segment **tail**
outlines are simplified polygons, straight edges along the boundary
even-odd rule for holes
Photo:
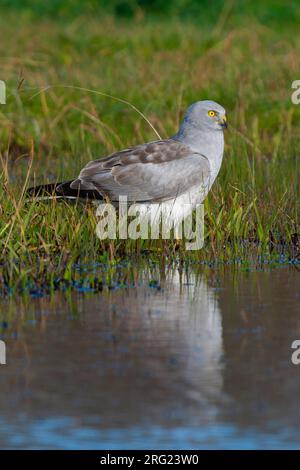
[[[29,188],[26,193],[26,198],[36,198],[40,200],[59,199],[70,199],[103,200],[103,198],[100,193],[96,190],[90,189],[79,189],[81,188],[75,189],[71,188],[71,184],[74,180],[70,180],[66,182],[45,184]]]

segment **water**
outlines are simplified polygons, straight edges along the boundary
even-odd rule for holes
[[[296,268],[282,267],[266,271],[242,272],[227,268],[223,270],[181,274],[176,270],[156,273],[159,289],[145,273],[136,287],[121,288],[97,294],[57,294],[50,298],[32,299],[27,302],[1,301],[1,311],[7,322],[3,324],[2,336],[7,346],[7,365],[0,365],[0,447],[17,449],[154,448],[184,449],[189,448],[209,449],[300,448],[300,409],[298,401],[300,385],[300,367],[291,363],[291,343],[300,337],[300,294],[299,273]]]

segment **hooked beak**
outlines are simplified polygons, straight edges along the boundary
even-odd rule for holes
[[[219,123],[221,127],[222,128],[226,129],[228,127],[226,115],[225,114],[220,118]]]

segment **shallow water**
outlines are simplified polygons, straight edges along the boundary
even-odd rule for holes
[[[300,337],[300,277],[296,267],[281,267],[272,270],[243,272],[227,269],[185,274],[174,270],[156,273],[159,288],[145,275],[136,287],[125,287],[96,294],[55,294],[52,298],[32,299],[27,302],[1,301],[2,336],[7,346],[7,365],[0,365],[0,448],[102,449],[131,448],[223,448],[300,448],[300,409],[298,401],[300,385],[300,367],[291,363],[291,343]]]

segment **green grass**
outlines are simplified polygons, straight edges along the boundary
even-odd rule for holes
[[[177,258],[198,262],[235,261],[246,263],[284,253],[287,259],[295,259],[298,255],[295,233],[299,233],[299,199],[300,107],[291,104],[291,81],[300,78],[299,55],[300,35],[292,20],[285,19],[280,26],[265,26],[251,14],[230,19],[230,10],[224,9],[206,25],[172,18],[148,19],[142,16],[126,21],[105,15],[81,16],[63,21],[22,13],[18,16],[9,11],[0,17],[2,39],[0,43],[1,77],[7,83],[7,104],[0,107],[1,186],[0,193],[0,292],[23,290],[24,286],[51,283],[56,277],[71,279],[75,260],[102,261],[123,259],[144,253],[154,259]],[[53,203],[26,202],[23,192],[28,185],[75,177],[84,163],[119,149],[157,138],[149,124],[128,104],[94,93],[69,87],[80,87],[112,95],[129,102],[141,111],[164,138],[175,132],[186,107],[196,100],[209,98],[218,101],[227,109],[230,128],[225,137],[226,147],[222,170],[206,202],[205,247],[198,252],[185,252],[182,247],[175,252],[174,243],[158,241],[101,242],[95,235],[95,208]],[[48,90],[35,94],[51,84]]]

